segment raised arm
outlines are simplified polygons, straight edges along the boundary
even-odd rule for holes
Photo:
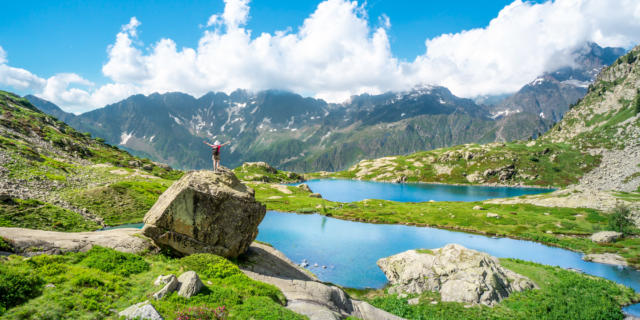
[[[205,141],[203,141],[203,143],[211,147],[212,147],[214,146]]]
[[[227,145],[231,143],[231,141],[229,141],[225,143],[221,146],[223,146]]]

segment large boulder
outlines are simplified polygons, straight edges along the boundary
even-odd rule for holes
[[[228,258],[234,258],[245,252],[258,233],[258,226],[266,214],[266,208],[254,199],[254,190],[242,184],[230,170],[222,169],[216,173],[206,170],[188,172],[163,193],[144,218],[143,234],[154,240],[157,245],[183,255],[198,253],[212,253]]]
[[[527,278],[501,266],[498,259],[487,254],[466,248],[456,244],[449,244],[441,248],[430,250],[411,250],[392,256],[378,260],[377,264],[385,274],[392,286],[388,291],[396,293],[415,293],[419,294],[425,291],[440,291],[442,301],[450,301],[477,304],[492,305],[507,297],[513,292],[536,288],[535,284]]]
[[[598,243],[608,243],[616,241],[616,240],[622,236],[622,233],[613,231],[602,231],[600,232],[594,233],[590,238],[593,242]]]

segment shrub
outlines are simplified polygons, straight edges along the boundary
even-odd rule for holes
[[[0,264],[0,315],[4,309],[5,310],[25,302],[28,300],[41,294],[44,282],[40,277],[26,270],[20,270],[16,268],[8,266],[4,264]]]
[[[242,273],[237,266],[226,259],[216,255],[210,254],[194,254],[189,256],[185,257],[180,260],[181,265],[185,266],[188,270],[192,270],[207,277],[214,278],[225,278]]]
[[[620,232],[626,235],[632,232],[633,228],[633,223],[631,219],[631,213],[630,209],[626,206],[622,205],[617,205],[609,216],[608,219],[608,226],[611,230]]]
[[[107,272],[124,276],[140,273],[149,270],[149,264],[143,260],[143,258],[134,254],[120,252],[110,249],[98,246],[95,246],[87,252],[85,257],[82,261],[82,264],[88,267],[98,269]]]
[[[221,306],[215,309],[204,307],[191,307],[187,309],[176,312],[176,320],[208,320],[227,319],[228,312],[225,306]]]

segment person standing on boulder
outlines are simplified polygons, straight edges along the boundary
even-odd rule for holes
[[[212,148],[212,153],[213,169],[216,173],[219,166],[220,160],[220,152],[222,147],[226,145],[230,144],[230,141],[226,142],[227,143],[222,144],[217,140],[212,144],[211,144],[205,141],[203,141],[204,143]]]

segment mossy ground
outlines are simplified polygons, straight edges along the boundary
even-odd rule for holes
[[[430,292],[401,298],[397,295],[388,293],[386,289],[376,290],[347,290],[351,295],[366,300],[375,306],[408,319],[537,319],[624,319],[620,307],[639,300],[640,296],[628,288],[610,281],[565,270],[558,267],[553,267],[512,259],[500,259],[503,266],[528,277],[541,288],[512,294],[506,299],[492,307],[479,305],[470,307],[457,302],[442,302],[438,293]],[[407,300],[418,297],[419,301],[418,305],[410,305]]]
[[[528,204],[494,204],[479,202],[431,202],[409,203],[380,200],[369,200],[347,203],[336,202],[309,197],[309,193],[299,188],[291,186],[287,187],[292,193],[286,194],[268,184],[250,184],[256,191],[256,199],[266,205],[268,210],[303,213],[317,213],[342,219],[376,223],[403,224],[434,227],[531,240],[551,245],[587,253],[599,253],[610,252],[619,254],[627,259],[630,264],[640,268],[640,238],[631,236],[610,244],[595,244],[588,238],[591,234],[607,229],[607,215],[596,210],[580,208],[541,207]],[[496,213],[500,218],[487,217],[487,213]],[[480,206],[486,210],[473,210],[474,206]]]
[[[283,295],[276,287],[252,280],[243,274],[234,263],[218,256],[203,254],[181,259],[168,257],[163,255],[137,255],[120,253],[110,249],[95,247],[87,253],[78,253],[55,256],[44,255],[28,258],[13,256],[0,260],[0,273],[9,268],[23,272],[39,279],[36,283],[38,292],[36,297],[29,296],[30,300],[7,306],[2,319],[118,319],[116,312],[136,303],[149,300],[165,319],[175,319],[178,312],[190,307],[205,306],[212,308],[224,305],[228,311],[228,319],[305,319],[283,307],[285,300]],[[187,270],[196,270],[205,286],[200,293],[189,299],[182,298],[174,292],[161,300],[154,300],[149,297],[162,287],[152,285],[158,275],[174,274],[178,275]],[[44,287],[49,283],[55,286]]]
[[[86,219],[79,214],[54,205],[31,199],[27,200],[12,198],[0,203],[0,227],[17,227],[55,231],[80,231],[95,230],[100,228],[95,222]]]

